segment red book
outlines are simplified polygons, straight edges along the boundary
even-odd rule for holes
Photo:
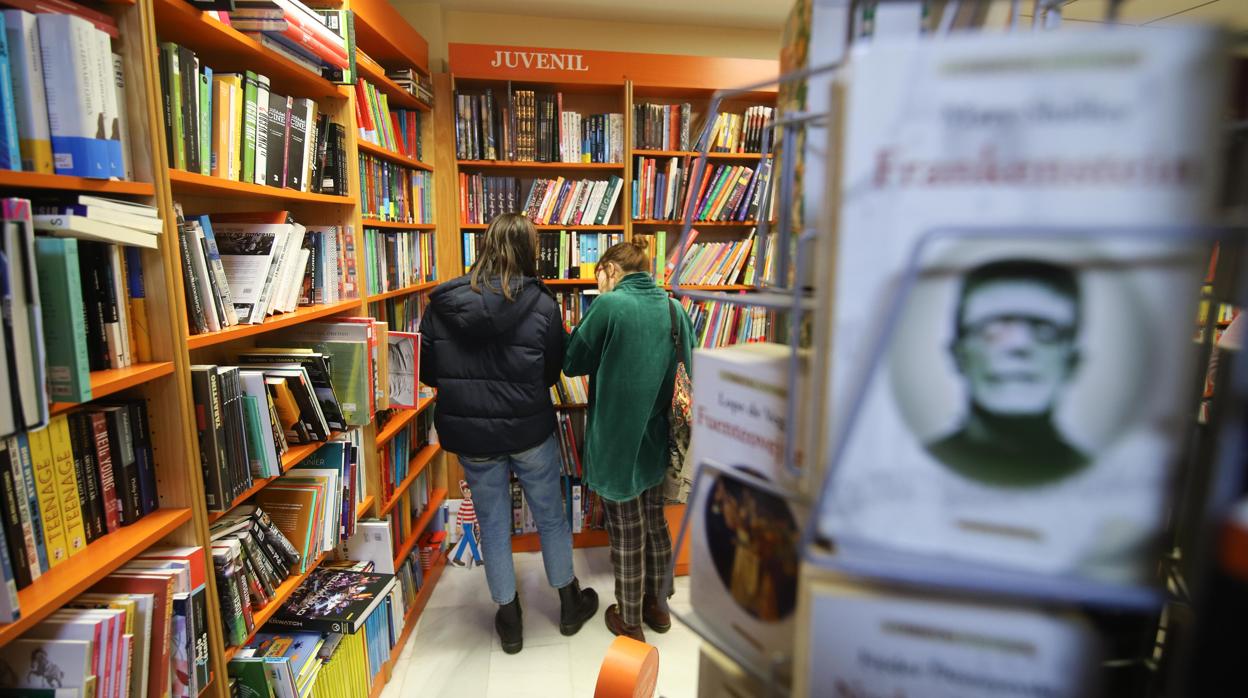
[[[159,560],[182,560],[190,563],[191,587],[195,589],[205,584],[208,573],[207,558],[203,548],[198,546],[186,546],[182,547],[153,547],[136,556],[140,559]]]
[[[96,592],[139,594],[152,594],[154,598],[151,636],[149,646],[149,667],[147,697],[152,698],[167,695],[170,683],[170,656],[172,624],[172,600],[174,581],[172,577],[158,577],[127,573],[115,573],[103,579],[90,589]]]
[[[96,462],[98,468],[105,513],[106,530],[111,533],[121,528],[120,514],[121,504],[117,491],[107,428],[107,419],[102,412],[88,413],[90,430],[96,452]]]

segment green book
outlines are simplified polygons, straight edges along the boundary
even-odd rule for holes
[[[370,420],[369,409],[371,402],[372,379],[370,374],[371,360],[368,338],[368,324],[343,322],[306,323],[283,334],[281,340],[286,346],[311,348],[330,357],[330,380],[340,405],[345,423],[350,427],[366,425]]]
[[[255,175],[258,113],[257,108],[258,78],[256,73],[252,71],[245,71],[244,76],[243,111],[242,117],[243,131],[241,182],[255,182]]]
[[[266,404],[262,410],[258,397],[246,395],[241,397],[246,431],[247,450],[251,472],[258,477],[272,477],[280,474],[280,463],[271,463],[268,455],[269,451],[263,437],[266,432],[270,428]]]
[[[36,263],[40,290],[44,337],[47,355],[47,372],[50,396],[54,401],[76,403],[89,402],[92,397],[84,306],[79,269],[78,240],[71,238],[35,237]]]
[[[171,42],[161,43],[161,52],[163,60],[167,63],[168,84],[166,85],[170,98],[170,107],[167,115],[168,125],[172,132],[173,158],[173,166],[178,169],[186,169],[187,162],[186,158],[183,121],[182,68],[178,55],[179,47]]]
[[[239,698],[273,698],[274,695],[268,679],[265,657],[235,657],[229,661],[227,667],[228,675],[236,680]]]
[[[210,67],[203,65],[197,76],[199,96],[198,123],[198,139],[200,174],[211,175],[212,143],[212,78],[213,72]],[[219,153],[218,157],[228,157],[228,153]]]
[[[655,267],[653,271],[657,282],[661,284],[667,282],[663,275],[663,271],[666,265],[666,231],[656,231],[654,238],[655,248]]]
[[[570,234],[569,231],[564,230],[559,232],[560,238],[558,261],[558,278],[563,278],[566,273],[569,266],[568,254],[568,250]]]
[[[729,165],[724,165],[720,170],[709,193],[702,204],[699,208],[696,216],[696,220],[702,220],[709,214],[711,206],[713,205],[721,190],[725,185],[729,179],[729,174],[733,171],[733,167]]]

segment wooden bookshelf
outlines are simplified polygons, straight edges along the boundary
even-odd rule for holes
[[[389,658],[382,671],[377,674],[370,690],[369,698],[379,698],[389,680],[395,664],[399,659],[407,642],[427,604],[437,583],[447,564],[447,555],[442,551],[428,570],[424,572],[424,582],[412,605],[405,614],[402,631],[397,644],[393,647]]]
[[[432,223],[416,223],[397,221],[390,221],[367,217],[362,217],[363,225],[372,228],[380,228],[415,231],[430,230],[436,229],[436,224]]]
[[[435,168],[431,165],[401,153],[396,152],[361,139],[358,143],[358,147],[361,152],[410,168],[431,171]]]
[[[519,171],[587,171],[591,172],[600,171],[622,171],[625,167],[624,163],[589,163],[518,161],[458,160],[457,165],[462,169],[485,169]]]
[[[426,405],[426,401],[431,402],[430,398],[422,398],[416,409],[403,409],[394,411],[394,413],[377,434],[375,443],[378,449],[395,437],[400,430],[407,426]]]
[[[429,444],[420,449],[409,461],[408,468],[408,475],[396,486],[388,499],[383,503],[379,515],[383,517],[390,513],[401,500],[403,496],[420,475],[441,451],[440,444]]]
[[[569,225],[547,224],[535,224],[534,227],[540,231],[565,231],[608,232],[620,232],[624,230],[625,226],[621,224],[595,225]],[[463,230],[478,230],[483,231],[488,228],[488,224],[483,224],[461,223],[459,227]]]
[[[169,177],[175,193],[221,198],[234,198],[243,196],[260,201],[273,201],[291,203],[329,204],[347,206],[353,203],[351,197],[298,191],[293,189],[274,187],[204,175],[170,168]]]
[[[573,534],[573,548],[603,547],[609,545],[608,533],[604,530],[595,529]],[[537,552],[541,550],[539,533],[525,533],[512,536],[512,552]]]
[[[357,46],[375,60],[383,64],[409,66],[426,75],[430,73],[428,62],[428,44],[418,31],[410,25],[393,5],[386,0],[351,0],[350,7],[354,14]]]
[[[333,304],[317,305],[302,307],[293,312],[274,315],[259,324],[240,324],[219,331],[189,336],[187,340],[188,349],[193,350],[256,335],[349,311],[357,310],[360,302],[357,298]]]
[[[90,373],[90,383],[93,400],[108,396],[153,380],[170,375],[174,372],[174,363],[169,361],[135,364],[125,368],[94,371]],[[50,406],[50,414],[55,415],[67,412],[81,406],[81,403],[63,403],[53,402]]]
[[[253,613],[254,628],[249,634],[244,646],[250,643],[265,624],[271,619],[290,596],[319,566],[328,557],[327,553],[321,552],[312,562],[304,572],[290,575],[283,583],[278,586],[268,604]],[[231,659],[240,647],[232,646],[226,650],[226,660]]]
[[[760,224],[758,221],[748,220],[750,221],[697,221],[693,222],[692,227],[697,228],[709,228],[713,227],[728,228],[754,227]],[[670,227],[678,229],[683,226],[683,221],[679,220],[659,220],[648,219],[644,220],[632,220],[632,226],[657,226]]]
[[[373,303],[400,296],[423,292],[431,289],[437,286],[441,282],[435,281],[427,281],[388,291],[376,294],[369,295],[365,300],[369,303]]]
[[[94,194],[121,195],[130,195],[150,197],[155,195],[155,187],[152,183],[100,179],[22,171],[0,170],[0,189],[33,189],[55,191],[69,191]]]
[[[100,538],[90,544],[81,552],[41,575],[39,579],[18,593],[21,617],[14,622],[0,625],[0,646],[8,643],[61,607],[65,603],[79,594],[191,519],[192,513],[189,508],[155,510],[132,524]]]
[[[376,496],[370,495],[358,504],[356,512],[356,518],[357,522],[365,517],[369,513],[376,501]]]
[[[403,542],[394,558],[394,566],[397,570],[403,561],[412,550],[434,516],[440,508],[447,495],[447,490],[443,488],[436,488],[432,493],[424,511],[414,523],[407,539]]]
[[[670,157],[688,157],[695,158],[703,155],[698,151],[658,150],[636,149],[630,151],[630,156],[640,156],[649,158]],[[761,153],[742,152],[738,153],[718,152],[710,152],[706,154],[708,160],[758,161],[764,158]]]

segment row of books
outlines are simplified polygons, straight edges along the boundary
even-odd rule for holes
[[[579,477],[566,477],[562,478],[564,490],[564,506],[571,533],[576,534],[591,530],[605,528],[605,515],[600,498],[580,481]],[[512,496],[513,536],[539,532],[527,501],[523,496],[519,482],[513,479],[512,484]]]
[[[379,449],[379,463],[381,479],[381,499],[387,502],[393,495],[396,487],[408,477],[411,461],[421,449],[428,445],[431,426],[431,410],[426,410],[400,431]]]
[[[418,160],[422,159],[422,124],[423,116],[419,110],[390,109],[387,95],[368,82],[361,79],[356,82],[356,119],[361,140],[371,143]]]
[[[699,134],[698,130],[691,128],[692,116],[692,107],[688,102],[679,104],[638,103],[634,105],[633,134],[633,148],[638,149],[673,151],[692,151]]]
[[[203,215],[191,218],[184,216],[180,205],[175,205],[178,217],[178,239],[189,324],[193,335],[216,331],[238,324],[258,324],[271,314],[290,312],[319,298],[323,301],[354,297],[356,289],[352,234],[341,226],[302,226],[286,211]]]
[[[555,291],[555,298],[560,310],[561,316],[566,327],[573,328],[578,324],[592,302],[600,294],[596,288],[572,291]]]
[[[21,1],[8,4],[17,8],[0,12],[0,169],[100,178],[132,179],[133,171],[130,160],[123,60],[112,50],[111,39],[119,37],[116,23],[109,15],[68,2],[51,5]]]
[[[208,653],[209,616],[206,595],[206,560],[202,547],[151,547],[73,598],[55,612],[0,649],[0,669],[4,676],[5,692],[14,695],[94,696],[100,698],[133,698],[141,696],[170,696],[174,698],[195,698],[213,679]]]
[[[622,162],[624,149],[623,116],[619,112],[584,116],[577,112],[563,110],[563,93],[543,93],[530,90],[513,90],[509,82],[506,89],[496,96],[494,89],[489,88],[478,94],[456,93],[456,155],[458,159],[553,162]]]
[[[85,551],[90,543],[135,522],[159,507],[156,485],[156,470],[146,403],[140,399],[93,403],[89,408],[55,416],[45,427],[17,433],[0,441],[0,517],[0,558],[0,569],[5,589],[0,595],[0,616],[6,623],[20,616],[16,593],[68,559]]]
[[[421,317],[428,302],[428,294],[408,294],[369,304],[369,311],[371,316],[386,324],[389,332],[418,333]]]
[[[488,224],[498,215],[520,211],[520,195],[521,187],[519,179],[515,177],[482,175],[459,172],[459,209],[460,220],[465,224]]]
[[[283,96],[271,89],[268,77],[252,72],[216,72],[189,49],[171,42],[160,43],[160,70],[169,163],[177,169],[230,180],[317,193],[346,195],[344,127],[329,120],[313,99]]]
[[[558,231],[544,231],[539,234],[538,267],[538,277],[545,279],[595,279],[594,268],[602,253],[613,245],[623,241],[623,232],[604,233],[592,232]]]
[[[433,231],[395,231],[365,228],[365,246],[367,293],[373,295],[407,287],[421,282],[434,280],[436,276],[435,238]]]
[[[533,180],[521,211],[536,224],[581,225],[605,225],[610,221],[622,188],[622,178],[613,175],[608,180],[576,180],[559,177],[548,179],[541,178]]]
[[[322,73],[323,66],[335,71],[324,75],[328,78],[338,78],[338,82],[350,82],[354,65],[354,42],[348,40],[353,34],[353,17],[346,11],[315,11],[297,0],[265,0],[258,2],[230,3],[233,7],[223,19],[231,26],[266,46],[292,58],[317,73]]]
[[[694,347],[709,348],[720,347],[751,342],[766,341],[771,317],[764,308],[732,305],[715,301],[695,301],[682,297],[681,302],[690,317],[694,331]]]
[[[430,76],[410,67],[401,67],[397,68],[386,68],[383,74],[426,106],[433,106],[434,98],[432,81]]]
[[[754,280],[754,271],[753,250],[756,232],[752,230],[746,238],[733,241],[707,242],[694,242],[696,229],[690,231],[690,243],[685,252],[679,280],[680,284],[701,285],[751,284]]]
[[[359,157],[361,192],[359,199],[362,214],[365,218],[421,224],[434,223],[434,186],[433,173],[425,170],[415,170],[363,153]]]
[[[415,524],[426,512],[431,502],[430,479],[430,470],[426,469],[420,473],[404,493],[400,496],[399,501],[389,516],[389,524],[391,531],[391,538],[394,547],[390,554],[393,557],[405,543],[415,536],[425,535],[425,531],[415,531]],[[436,518],[431,516],[431,521]]]
[[[690,156],[670,157],[661,165],[659,159],[638,156],[635,176],[632,186],[632,215],[635,220],[682,220],[691,215],[695,221],[747,221],[756,218],[764,194],[770,194],[771,160],[756,166],[731,165],[705,166],[699,181],[692,181],[696,160]]]
[[[709,135],[708,152],[741,153],[761,153],[764,149],[771,150],[774,108],[760,105],[747,108],[743,114],[725,113],[718,114]]]
[[[569,377],[561,373],[559,381],[550,387],[552,403],[558,406],[581,405],[587,405],[589,401],[588,396],[588,376]]]

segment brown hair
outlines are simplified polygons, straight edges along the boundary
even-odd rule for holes
[[[635,238],[631,241],[617,243],[606,250],[600,257],[597,264],[600,268],[609,263],[617,264],[625,274],[636,272],[650,272],[651,259],[647,244],[644,238]]]
[[[508,301],[513,300],[512,278],[527,276],[537,277],[537,230],[527,218],[517,213],[499,214],[491,221],[480,242],[478,256],[470,271],[471,288],[478,293],[482,293],[482,285],[489,286],[497,281],[501,292]]]

